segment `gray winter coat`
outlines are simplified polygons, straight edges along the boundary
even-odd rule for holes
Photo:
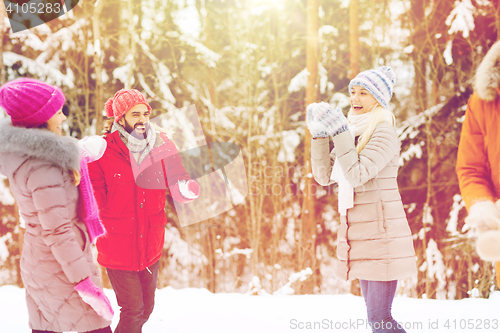
[[[63,332],[68,331],[86,332],[108,326],[110,322],[104,319],[82,300],[73,288],[75,284],[89,276],[96,285],[100,286],[98,271],[93,261],[88,233],[85,224],[77,218],[78,190],[72,183],[67,169],[79,169],[80,152],[75,138],[62,137],[43,129],[29,129],[12,126],[10,119],[1,119],[0,124],[0,172],[9,178],[11,188],[22,216],[26,223],[26,230],[21,261],[21,274],[25,286],[30,328],[38,330]]]
[[[397,175],[400,145],[395,129],[387,123],[380,123],[375,129],[369,141],[360,154],[357,153],[349,130],[333,138],[335,147],[330,154],[328,139],[320,139],[312,140],[311,154],[313,175],[318,183],[325,186],[332,183],[330,177],[336,155],[346,179],[354,189],[354,207],[347,210],[347,219],[342,217],[337,236],[338,241],[337,256],[341,260],[336,270],[338,277],[345,280],[360,279],[375,281],[387,281],[400,279],[417,274],[416,261],[412,237],[398,189]]]

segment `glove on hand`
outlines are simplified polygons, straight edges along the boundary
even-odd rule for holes
[[[318,106],[313,108],[312,111],[315,119],[319,122],[326,127],[326,130],[329,135],[334,136],[342,133],[348,129],[348,122],[345,116],[344,116],[340,107],[337,107],[334,111],[330,104],[323,102],[318,104]]]
[[[190,180],[184,181],[186,180],[179,181],[173,186],[169,189],[171,195],[173,199],[180,203],[187,203],[197,198],[198,198],[200,191],[200,187],[198,183],[194,180]]]
[[[95,310],[97,314],[101,316],[107,320],[112,320],[114,313],[109,300],[104,293],[103,290],[94,285],[90,279],[90,277],[86,278],[74,286],[74,290],[76,290],[83,301],[91,306]]]
[[[307,111],[306,118],[306,124],[313,138],[320,138],[318,137],[324,138],[328,137],[328,135],[326,127],[316,119],[315,118],[313,109],[314,110],[319,107],[319,103],[313,103],[308,105],[306,111]]]
[[[471,227],[473,227],[480,233],[490,230],[495,229],[499,229],[500,223],[500,211],[495,204],[491,201],[482,201],[474,204],[470,207],[468,216],[465,218],[465,222]]]
[[[491,201],[484,201],[473,204],[469,210],[469,214],[464,221],[469,225],[475,228],[479,233],[476,244],[476,250],[482,260],[489,261],[500,261],[500,200],[495,204]]]

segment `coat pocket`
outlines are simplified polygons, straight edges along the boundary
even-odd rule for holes
[[[127,219],[104,218],[103,223],[107,233],[97,239],[97,247],[101,264],[113,266],[130,267],[133,263],[137,262],[137,243],[135,230],[136,228],[135,220]]]
[[[134,202],[135,194],[135,185],[133,176],[131,172],[124,172],[120,173],[116,173],[114,174],[112,183],[107,193],[106,205],[103,211],[108,212],[116,216],[116,215],[121,216],[125,212],[130,212],[134,210],[136,206]]]
[[[107,233],[116,234],[132,235],[133,232],[136,228],[135,217],[121,218],[113,218],[103,217],[102,221],[107,232]]]
[[[164,210],[158,214],[149,217],[148,237],[147,242],[147,254],[148,260],[157,256],[162,253],[164,242],[165,228],[167,221]]]

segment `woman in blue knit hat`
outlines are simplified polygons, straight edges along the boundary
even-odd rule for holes
[[[340,108],[334,109],[327,103],[313,103],[307,107],[307,126],[313,136],[311,154],[313,175],[319,184],[326,186],[335,182],[339,185],[338,206],[340,217],[340,227],[337,234],[338,244],[337,252],[339,263],[336,272],[341,279],[348,280],[359,279],[363,296],[367,307],[368,321],[373,332],[406,332],[392,317],[391,309],[396,290],[398,279],[417,275],[415,255],[411,231],[408,224],[398,188],[397,180],[400,145],[395,127],[395,117],[387,108],[392,95],[395,78],[392,68],[385,66],[359,73],[350,83],[349,88],[351,108],[346,119]],[[329,136],[333,137],[334,149],[329,151]]]

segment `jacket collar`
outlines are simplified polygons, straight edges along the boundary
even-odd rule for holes
[[[13,126],[10,119],[0,119],[0,154],[8,154],[23,157],[19,159],[19,163],[23,163],[26,159],[31,158],[41,159],[52,163],[64,169],[70,169],[79,170],[80,166],[80,150],[77,139],[65,136],[59,136],[45,129],[33,128],[28,128]]]
[[[139,166],[135,159],[130,157],[130,151],[120,137],[118,131],[111,133],[106,136],[108,143],[107,147],[114,150],[125,158],[131,165],[133,172],[136,177],[150,166],[178,152],[171,140],[169,140],[167,136],[157,132],[157,136],[154,147],[152,150]]]
[[[476,72],[476,75],[474,79],[474,91],[478,96],[480,98],[487,101],[494,101],[499,95],[498,89],[500,86],[500,41],[497,41],[486,54]]]

